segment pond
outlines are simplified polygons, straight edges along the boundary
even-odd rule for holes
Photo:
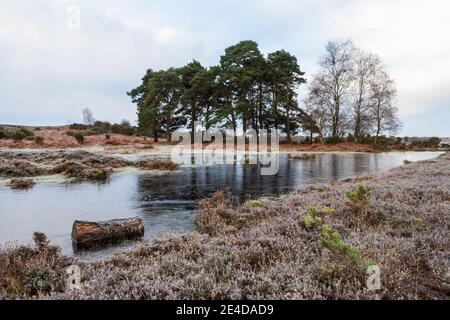
[[[87,183],[41,183],[26,191],[17,191],[0,185],[0,244],[15,241],[21,244],[30,242],[34,231],[44,232],[53,244],[61,245],[63,253],[72,255],[71,229],[74,220],[88,220],[92,221],[139,216],[145,221],[145,238],[150,239],[157,238],[168,232],[185,232],[195,229],[193,218],[198,199],[209,196],[217,191],[225,190],[241,201],[252,198],[278,196],[298,189],[308,184],[323,183],[355,176],[360,174],[387,171],[393,167],[403,164],[404,160],[416,161],[429,159],[438,156],[438,152],[394,152],[373,154],[361,153],[331,153],[317,154],[309,160],[289,160],[287,154],[280,154],[278,175],[272,176],[261,176],[258,165],[244,164],[238,159],[234,164],[212,165],[185,165],[178,171],[165,174],[134,172],[123,172],[113,175],[109,181],[103,184]],[[80,257],[86,259],[103,257],[133,244],[126,243],[116,247],[96,252],[83,253]]]

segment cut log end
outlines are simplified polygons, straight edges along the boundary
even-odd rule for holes
[[[142,238],[144,235],[144,223],[142,219],[138,218],[129,218],[127,219],[116,219],[112,220],[95,222],[83,221],[75,221],[73,225],[72,234],[72,240],[75,249],[80,250],[91,249],[97,247],[102,247],[109,244],[116,243],[127,240],[134,240]]]

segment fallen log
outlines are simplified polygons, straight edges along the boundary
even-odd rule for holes
[[[144,236],[144,223],[142,219],[138,218],[128,218],[126,219],[116,219],[112,220],[95,222],[83,221],[75,221],[73,225],[72,234],[72,238],[74,249],[80,250],[85,249],[89,249],[97,247],[104,247],[104,246],[126,240],[133,240],[141,238]]]

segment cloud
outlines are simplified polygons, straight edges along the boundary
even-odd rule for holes
[[[399,95],[397,100],[402,120],[417,124],[416,129],[426,132],[421,119],[434,120],[441,126],[439,115],[450,103],[450,78],[445,71],[450,69],[450,46],[446,34],[450,28],[450,2],[437,0],[421,1],[394,0],[364,1],[325,0],[311,1],[286,0],[208,1],[130,1],[44,0],[40,2],[5,0],[0,13],[0,49],[2,56],[0,63],[0,122],[40,124],[56,124],[81,120],[81,109],[91,107],[97,118],[118,122],[121,118],[136,119],[135,110],[125,92],[137,85],[148,67],[156,69],[182,65],[195,58],[208,65],[217,63],[225,47],[245,39],[256,40],[265,53],[283,48],[296,55],[308,78],[317,71],[317,63],[327,41],[334,38],[352,38],[357,46],[380,55],[397,84]],[[67,6],[76,4],[81,8],[81,29],[73,32],[67,28]],[[421,134],[409,126],[405,126],[404,134]],[[435,128],[441,132],[447,129]]]

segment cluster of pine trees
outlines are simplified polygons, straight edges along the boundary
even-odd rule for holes
[[[380,78],[378,70],[380,63],[374,68],[368,67],[369,71],[358,79],[358,61],[354,51],[348,52],[348,45],[331,41],[327,48],[327,52],[322,61],[320,71],[312,83],[308,97],[300,105],[297,98],[298,87],[307,82],[295,56],[283,50],[263,55],[254,41],[243,41],[226,49],[218,65],[207,67],[195,60],[183,67],[157,71],[149,69],[143,78],[141,85],[127,93],[138,108],[138,121],[140,133],[152,136],[157,143],[159,137],[165,137],[170,141],[171,132],[181,128],[191,128],[193,137],[196,129],[193,123],[201,121],[206,129],[221,128],[236,131],[240,128],[244,131],[251,128],[257,132],[261,129],[278,129],[286,135],[286,142],[290,143],[293,135],[297,134],[300,130],[309,134],[312,140],[314,134],[322,140],[326,136],[334,141],[348,134],[362,135],[368,133],[368,124],[377,120],[367,113],[374,113],[378,102],[378,108],[388,106],[392,109],[392,99],[395,92],[390,88],[383,88],[383,83],[372,80]],[[396,127],[391,122],[391,127],[384,126],[388,112],[384,111],[378,113],[378,135],[385,128]],[[379,96],[372,94],[378,90]],[[395,109],[391,116],[395,117]]]
[[[137,105],[139,127],[142,133],[151,134],[157,142],[158,136],[165,135],[168,140],[174,130],[187,126],[194,132],[193,122],[201,121],[207,130],[213,127],[230,129],[236,132],[239,127],[245,131],[251,127],[257,131],[263,128],[276,128],[286,133],[288,141],[299,128],[297,116],[299,109],[296,92],[299,85],[306,82],[295,56],[283,50],[271,53],[266,57],[261,53],[255,41],[243,41],[226,49],[217,66],[205,67],[195,60],[183,67],[159,71],[147,70],[140,86],[127,93]]]

